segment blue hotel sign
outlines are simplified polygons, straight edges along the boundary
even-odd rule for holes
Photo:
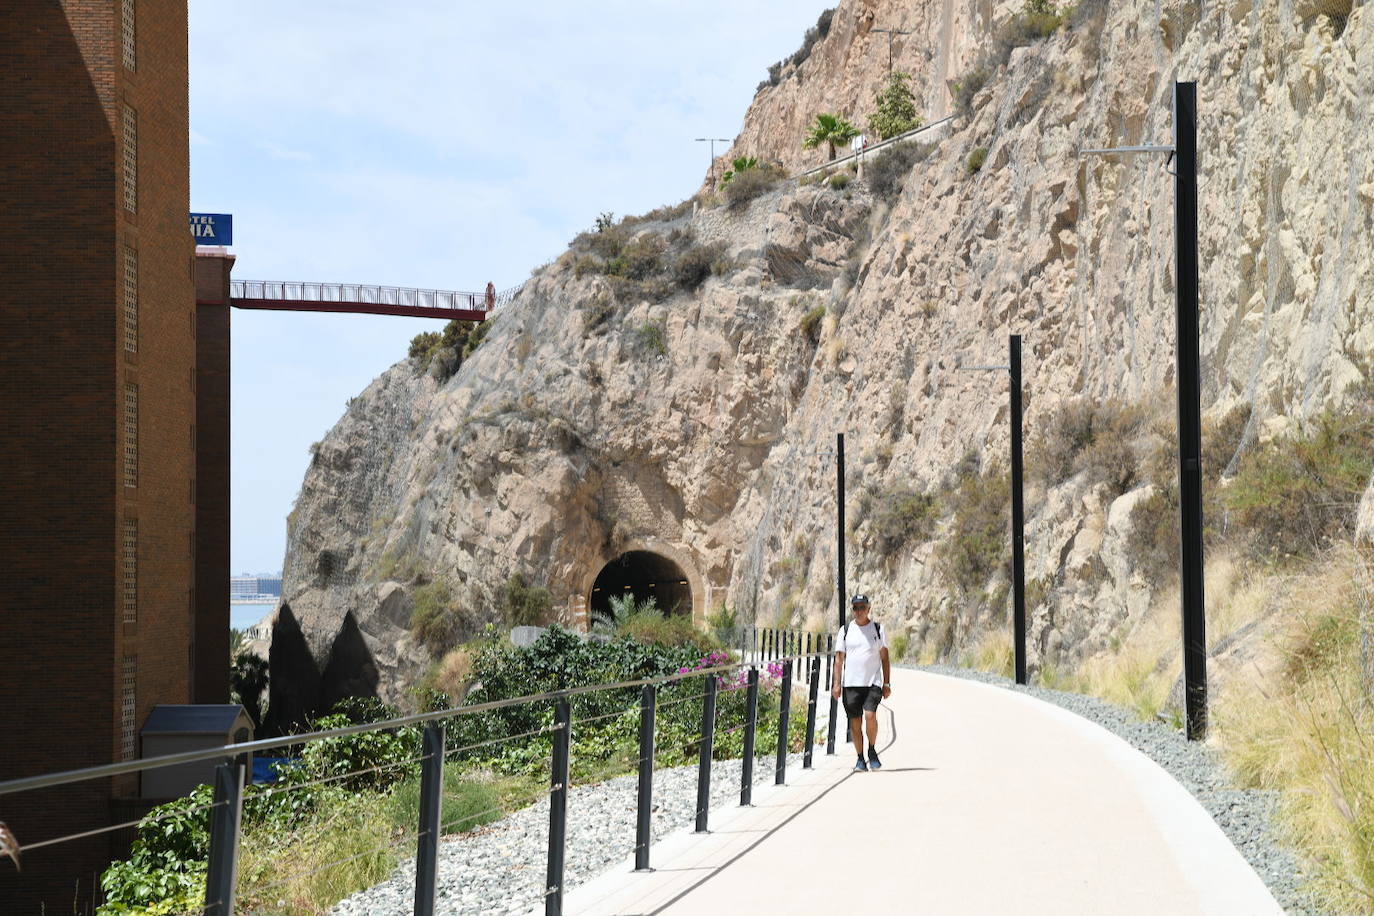
[[[197,245],[214,246],[226,246],[232,244],[232,214],[190,213],[190,229]]]

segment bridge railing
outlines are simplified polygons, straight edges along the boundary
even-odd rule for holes
[[[624,848],[633,850],[636,871],[649,870],[658,711],[681,703],[695,704],[674,713],[679,721],[700,711],[700,732],[688,736],[698,749],[696,832],[707,832],[711,806],[711,783],[717,738],[742,731],[740,806],[751,804],[761,680],[777,686],[779,696],[774,783],[785,784],[793,684],[808,688],[803,768],[811,768],[816,739],[818,692],[823,679],[828,690],[833,639],[800,631],[749,627],[735,630],[733,652],[718,654],[727,661],[666,676],[588,686],[411,715],[383,721],[147,758],[85,769],[0,782],[0,798],[181,765],[214,762],[213,801],[191,811],[184,809],[71,835],[15,840],[0,833],[0,851],[29,861],[41,851],[170,818],[208,811],[209,829],[205,900],[198,913],[228,916],[234,912],[249,755],[367,733],[422,726],[422,751],[416,757],[307,781],[291,780],[258,793],[256,799],[402,766],[417,766],[421,775],[418,822],[401,836],[386,836],[375,851],[415,843],[414,913],[433,914],[436,900],[440,837],[459,823],[441,823],[445,761],[460,759],[481,747],[537,735],[550,736],[549,789],[530,801],[550,799],[545,881],[530,890],[534,907],[541,896],[546,914],[562,914],[565,883],[564,858],[568,832],[567,809],[572,757],[578,752],[573,729],[601,720],[631,728],[626,719],[637,718],[639,748],[637,806],[633,844],[624,836]],[[552,703],[552,725],[455,747],[445,729],[461,717],[517,707]],[[633,696],[638,687],[638,701],[612,714],[574,718],[573,699],[620,690]],[[727,707],[742,720],[727,729],[720,726],[717,698],[736,691]],[[315,870],[343,865],[355,855]],[[833,701],[830,750],[833,754]]]
[[[487,309],[485,292],[452,291],[376,285],[291,281],[231,280],[231,299],[245,299],[329,303],[361,303],[402,307],[444,308],[483,311]],[[518,285],[495,293],[491,311],[496,311],[513,300],[523,287]]]

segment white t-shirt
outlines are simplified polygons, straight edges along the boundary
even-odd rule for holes
[[[879,628],[871,618],[869,623],[861,627],[851,620],[847,627],[842,627],[836,634],[836,651],[845,654],[842,686],[847,687],[879,686],[883,685],[880,649],[888,647],[886,632],[879,632]],[[845,629],[849,632],[846,638]]]

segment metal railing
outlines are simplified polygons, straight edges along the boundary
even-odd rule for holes
[[[373,285],[310,282],[231,280],[231,299],[287,301],[314,303],[360,303],[384,306],[419,308],[440,308],[496,312],[513,300],[523,287],[519,285],[495,293],[489,309],[484,292],[452,291]]]
[[[651,678],[579,687],[342,727],[0,782],[0,797],[182,764],[215,761],[213,800],[208,804],[65,836],[46,838],[19,846],[15,855],[203,811],[210,811],[209,844],[204,905],[196,913],[224,916],[234,913],[245,796],[246,759],[251,754],[365,733],[423,726],[421,753],[416,757],[305,781],[293,780],[257,793],[257,799],[418,763],[420,783],[419,814],[413,831],[386,841],[387,850],[415,841],[414,913],[434,913],[441,836],[488,815],[504,813],[506,807],[467,815],[450,824],[441,822],[445,762],[484,746],[540,735],[551,736],[549,788],[528,801],[549,797],[549,823],[545,880],[542,890],[546,916],[563,913],[565,855],[574,727],[628,716],[638,709],[638,788],[633,851],[636,871],[648,870],[652,843],[650,819],[656,763],[657,713],[675,704],[701,703],[700,732],[689,736],[698,746],[696,832],[707,832],[710,817],[712,772],[717,737],[744,731],[739,805],[751,805],[761,673],[775,680],[780,690],[774,783],[785,785],[793,684],[808,688],[803,768],[812,767],[822,660],[831,657],[833,638],[794,630],[747,628],[736,631],[738,660]],[[451,747],[445,726],[463,716],[546,702],[555,704],[552,725]],[[639,702],[608,714],[573,718],[571,701],[579,696],[640,687]],[[718,729],[717,700],[722,692],[745,690],[743,720],[732,728]],[[704,689],[659,702],[660,695],[700,677]],[[324,865],[317,871],[343,864],[347,859]],[[826,690],[832,665],[826,664]]]
[[[896,136],[865,147],[825,163],[797,173],[790,177],[797,180],[819,172],[833,169],[850,161],[865,158],[886,147],[911,140],[918,135],[939,127],[953,120],[956,115],[950,115],[943,118]]]

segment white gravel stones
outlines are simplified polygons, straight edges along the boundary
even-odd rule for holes
[[[548,796],[499,821],[465,835],[445,838],[440,846],[435,912],[446,916],[525,913],[540,905],[545,887],[548,829]],[[570,889],[634,854],[637,775],[631,774],[593,785],[572,787],[568,798],[565,887]],[[697,765],[655,771],[651,828],[654,839],[693,824],[696,816]],[[405,861],[387,881],[339,902],[331,911],[339,916],[398,916],[413,913],[414,859]],[[741,761],[716,761],[712,767],[711,806],[712,811],[739,804]],[[773,779],[774,756],[756,757],[754,775],[756,784]],[[801,754],[789,755],[787,768],[801,768]]]

